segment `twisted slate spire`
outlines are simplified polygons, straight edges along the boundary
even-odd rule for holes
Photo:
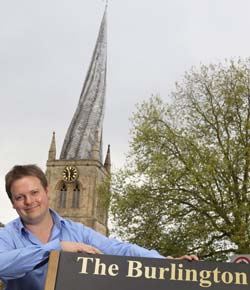
[[[102,161],[102,130],[104,113],[104,109],[106,85],[106,74],[107,52],[107,45],[106,10],[105,9],[93,55],[83,87],[80,97],[78,105],[66,135],[61,152],[60,159],[67,160],[91,159],[92,155],[93,147],[99,145],[99,161]]]

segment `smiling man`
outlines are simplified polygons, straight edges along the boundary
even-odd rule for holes
[[[119,241],[115,239],[110,239],[83,225],[61,217],[55,212],[49,208],[49,193],[47,180],[45,175],[41,169],[35,165],[16,165],[7,174],[5,179],[6,185],[6,191],[12,203],[13,207],[17,212],[19,217],[8,224],[0,230],[0,279],[4,282],[6,290],[43,290],[47,271],[47,265],[49,254],[51,250],[58,250],[74,252],[84,252],[92,254],[99,253],[119,255],[164,258],[156,250],[148,250],[133,244],[125,243]],[[196,260],[197,256],[184,256],[180,258],[191,260]]]

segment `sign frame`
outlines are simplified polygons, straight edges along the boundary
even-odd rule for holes
[[[200,290],[206,288],[210,290],[245,290],[249,289],[250,283],[250,269],[249,265],[243,264],[200,261],[189,261],[174,259],[164,259],[106,255],[94,255],[83,253],[78,253],[51,251],[48,266],[48,271],[44,290],[73,290],[77,289],[94,290],[114,290],[118,288],[121,290],[131,290],[135,289],[142,290],[152,290],[156,289],[161,290]]]
[[[60,255],[60,252],[58,251],[51,251],[50,253],[48,265],[48,269],[46,279],[45,286],[44,290],[54,290],[55,288],[57,275],[58,271],[58,267]]]

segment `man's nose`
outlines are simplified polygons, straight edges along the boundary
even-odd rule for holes
[[[25,204],[31,204],[33,201],[33,197],[28,195],[28,196],[25,197]]]

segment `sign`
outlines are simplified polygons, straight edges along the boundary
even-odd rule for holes
[[[145,258],[120,256],[94,255],[79,253],[59,252],[51,251],[47,276],[45,290],[198,290],[206,288],[213,290],[233,290],[250,289],[250,265],[230,263],[219,263],[200,261],[189,261],[169,259]]]
[[[231,261],[231,262],[245,264],[250,264],[250,255],[248,254],[242,254],[240,255],[236,255],[232,256]]]

